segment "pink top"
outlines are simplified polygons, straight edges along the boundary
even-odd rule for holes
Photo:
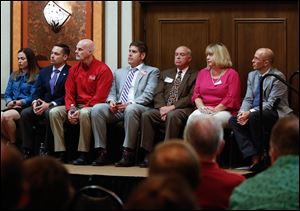
[[[197,76],[194,92],[192,98],[192,102],[195,103],[195,98],[200,98],[205,106],[210,106],[215,107],[220,104],[223,104],[232,115],[236,115],[240,107],[241,92],[240,83],[240,79],[238,74],[233,68],[228,68],[226,72],[220,77],[220,81],[216,80],[217,79],[212,80],[211,74],[209,68],[204,68],[200,70]]]

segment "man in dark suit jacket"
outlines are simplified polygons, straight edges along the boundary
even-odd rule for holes
[[[68,46],[64,44],[57,44],[53,46],[50,58],[51,65],[48,66],[42,69],[41,70],[35,84],[36,88],[33,98],[32,106],[27,108],[22,111],[21,116],[20,122],[23,144],[24,154],[25,158],[29,158],[32,155],[34,138],[34,127],[39,120],[45,119],[46,125],[46,133],[44,142],[46,151],[51,150],[51,146],[53,145],[53,137],[51,129],[49,123],[49,110],[56,106],[64,105],[65,88],[65,84],[70,66],[66,63],[70,53],[70,50]]]
[[[142,131],[141,138],[141,146],[147,154],[152,151],[155,140],[154,140],[156,131],[161,127],[165,128],[165,140],[182,137],[183,130],[188,117],[193,112],[193,106],[191,100],[197,72],[189,66],[192,59],[191,50],[185,46],[179,46],[175,52],[175,61],[176,68],[169,69],[161,72],[159,83],[156,89],[154,99],[154,109],[144,112],[142,116],[141,131]],[[147,166],[148,162],[148,157],[146,154],[144,161],[141,165],[141,167]]]

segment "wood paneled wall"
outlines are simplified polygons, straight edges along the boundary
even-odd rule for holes
[[[245,96],[247,78],[248,72],[252,70],[252,65],[251,61],[256,49],[262,47],[269,47],[275,52],[275,61],[274,66],[280,70],[289,78],[295,70],[299,69],[299,38],[298,1],[276,1],[272,2],[264,1],[245,1],[241,3],[237,1],[213,1],[208,1],[186,2],[148,1],[134,2],[133,7],[133,31],[134,39],[145,40],[149,48],[147,63],[158,67],[162,70],[174,66],[174,49],[180,45],[187,45],[192,49],[193,55],[192,67],[200,69],[206,66],[205,49],[207,45],[213,42],[221,42],[225,44],[230,52],[233,63],[233,67],[239,72],[242,83],[242,96]],[[299,111],[299,105],[296,101],[291,104],[297,114]],[[299,81],[297,78],[294,82],[295,87],[298,87]],[[299,96],[293,95],[294,99]]]

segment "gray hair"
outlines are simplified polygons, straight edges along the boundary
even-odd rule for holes
[[[194,147],[198,154],[211,155],[215,154],[217,151],[220,145],[223,140],[223,129],[221,125],[214,117],[207,115],[200,115],[202,116],[195,115],[197,116],[192,116],[187,123],[187,124],[184,131],[184,139],[188,142]]]

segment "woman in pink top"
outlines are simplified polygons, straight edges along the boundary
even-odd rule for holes
[[[195,115],[213,115],[216,119],[222,123],[223,128],[227,126],[229,118],[233,115],[235,115],[240,107],[240,79],[238,73],[232,68],[232,64],[229,53],[225,45],[221,43],[216,43],[206,46],[206,53],[207,67],[200,70],[197,77],[193,95],[192,97],[192,101],[195,105],[197,109],[189,117],[189,121]]]

